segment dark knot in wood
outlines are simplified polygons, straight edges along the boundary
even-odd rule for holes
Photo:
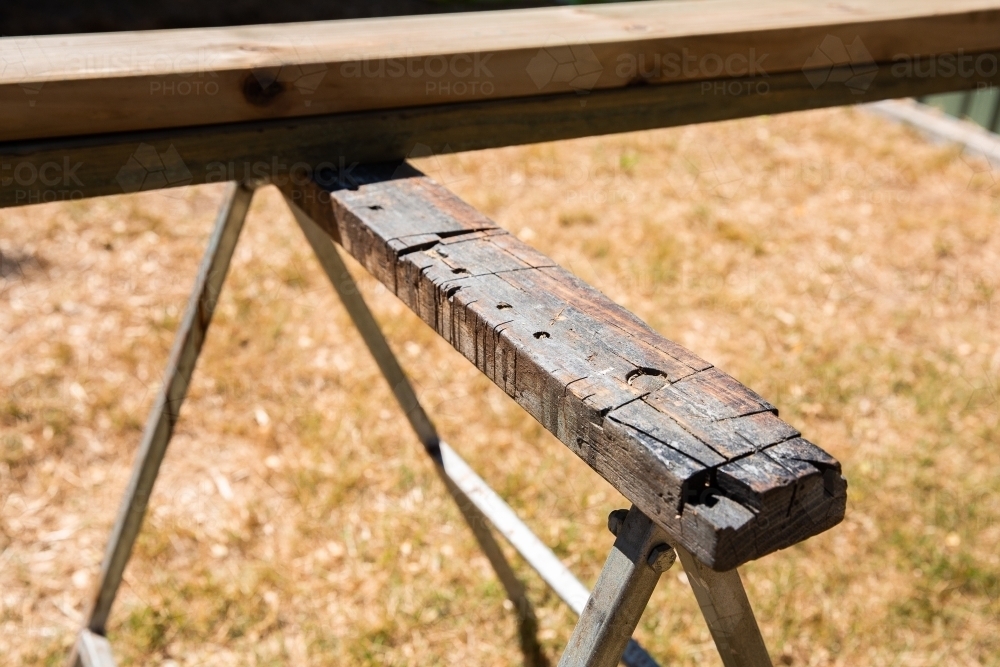
[[[285,90],[285,84],[277,79],[281,69],[261,69],[250,72],[244,79],[242,89],[243,96],[249,103],[255,106],[267,106]]]

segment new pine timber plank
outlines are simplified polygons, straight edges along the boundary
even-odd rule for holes
[[[0,111],[7,122],[0,126],[0,141],[6,141],[215,124],[623,88],[637,83],[657,85],[696,80],[707,81],[827,68],[831,57],[840,64],[868,65],[921,55],[1000,50],[1000,3],[996,0],[842,0],[834,4],[799,0],[681,0],[411,17],[402,17],[259,26],[0,39]]]
[[[586,95],[571,93],[286,119],[0,143],[0,207],[15,206],[214,182],[265,178],[279,185],[290,179],[307,180],[329,171],[348,173],[359,163],[398,160],[415,155],[440,154],[731,119],[1000,85],[1000,72],[975,67],[970,77],[955,76],[934,65],[934,57],[914,61],[913,75],[901,75],[890,67],[880,66],[866,88],[850,87],[831,70],[829,81],[816,85],[801,71],[732,79],[728,84],[738,89],[719,91],[705,81],[594,90]],[[1000,61],[1000,50],[986,54],[992,63]]]
[[[826,530],[843,519],[847,490],[839,463],[778,418],[774,406],[701,358],[657,334],[646,324],[511,235],[406,163],[384,163],[356,167],[347,183],[284,185],[283,193],[428,324],[544,426],[706,565],[721,572]]]

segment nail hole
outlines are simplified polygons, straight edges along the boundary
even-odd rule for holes
[[[461,288],[461,286],[456,286],[448,289],[445,295],[449,298],[453,297]]]
[[[504,309],[509,309],[513,306],[509,304],[504,302],[502,302],[496,305],[497,309],[503,310]]]
[[[467,269],[463,268],[456,268],[452,270],[453,275],[454,274],[467,274],[469,273]]]
[[[371,205],[373,206],[368,206],[369,210],[377,211],[380,210],[384,210],[382,209],[384,208],[379,205]]]
[[[544,331],[538,331],[540,332],[536,332],[532,335],[537,339],[545,339],[550,338],[550,334],[548,332]]]

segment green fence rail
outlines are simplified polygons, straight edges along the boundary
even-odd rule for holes
[[[1000,133],[1000,88],[993,86],[989,86],[970,91],[929,95],[918,98],[920,102],[941,109],[944,113],[958,118],[971,120],[988,130],[995,133]]]

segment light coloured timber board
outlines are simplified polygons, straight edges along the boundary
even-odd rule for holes
[[[943,75],[901,78],[881,67],[869,87],[860,93],[839,81],[813,87],[800,71],[771,75],[766,81],[766,93],[756,93],[752,78],[730,82],[740,92],[705,90],[706,82],[690,82],[595,91],[583,97],[574,93],[394,110],[359,112],[324,116],[18,142],[0,143],[0,208],[214,182],[266,178],[279,185],[290,178],[307,179],[327,169],[348,173],[360,163],[558,140],[859,103],[1000,84],[1000,73],[963,79]]]
[[[808,71],[812,85],[825,84],[833,64],[848,70],[836,75],[860,92],[869,84],[874,67],[902,65],[915,56],[943,56],[935,65],[952,73],[957,90],[970,69],[996,68],[996,61],[978,62],[976,53],[1000,50],[1000,0],[846,0],[820,3],[803,0],[682,0],[257,26],[0,39],[0,141],[144,130],[527,97],[692,81],[718,81]]]

